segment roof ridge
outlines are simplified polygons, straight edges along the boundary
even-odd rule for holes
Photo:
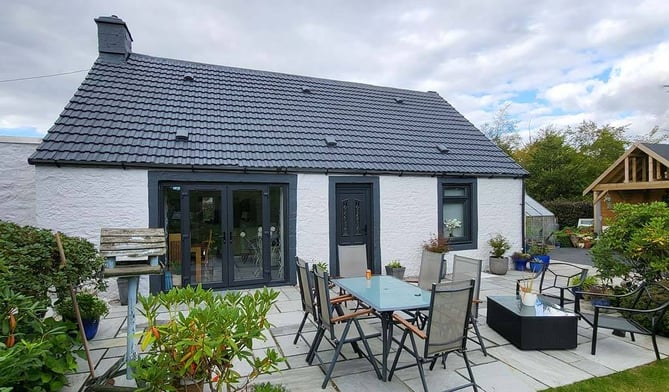
[[[190,64],[207,67],[214,70],[219,69],[223,69],[245,73],[253,72],[266,75],[271,77],[282,76],[289,78],[301,78],[307,80],[311,80],[319,82],[325,82],[346,85],[353,87],[360,87],[378,90],[379,89],[397,92],[409,93],[432,97],[436,96],[443,99],[439,94],[433,91],[422,91],[405,88],[378,85],[367,83],[346,81],[342,80],[319,77],[274,71],[262,70],[209,63],[155,56],[132,52],[128,59],[136,58],[141,59],[164,61],[168,63],[172,63],[176,65],[183,64],[185,65]],[[97,58],[98,60],[107,63],[104,59]]]

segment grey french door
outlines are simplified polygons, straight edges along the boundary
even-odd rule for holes
[[[241,185],[235,184],[188,184],[170,187],[165,192],[174,191],[176,187],[180,194],[179,206],[169,206],[170,199],[166,193],[166,224],[169,234],[168,252],[171,258],[181,260],[181,266],[175,269],[181,272],[182,284],[201,285],[209,287],[252,286],[285,280],[285,249],[283,236],[285,203],[283,187],[264,184]],[[180,252],[174,251],[178,242]],[[177,204],[173,195],[171,204]],[[180,222],[172,221],[176,215]],[[178,209],[178,214],[173,213]]]

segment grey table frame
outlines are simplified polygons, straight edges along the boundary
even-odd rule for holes
[[[369,280],[363,277],[333,279],[332,282],[374,310],[381,320],[382,326],[382,341],[383,345],[382,362],[382,380],[386,382],[388,369],[387,362],[392,343],[393,329],[392,315],[394,311],[411,310],[420,310],[429,309],[431,295],[430,291],[423,290],[416,286],[388,275],[375,275]]]

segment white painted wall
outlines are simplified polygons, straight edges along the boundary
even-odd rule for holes
[[[84,237],[98,246],[101,227],[119,227],[135,228],[148,227],[148,174],[146,170],[103,168],[36,166],[36,220],[39,227],[60,231],[66,234]]]
[[[380,198],[380,215],[381,261],[383,266],[393,259],[399,259],[407,268],[406,274],[412,276],[418,275],[422,245],[436,230],[439,209],[437,179],[431,177],[379,176]],[[522,236],[522,179],[478,179],[477,185],[478,217],[478,249],[461,251],[452,251],[446,255],[448,272],[452,270],[452,259],[454,253],[483,260],[484,270],[488,270],[488,260],[490,249],[487,243],[488,239],[497,233],[504,235],[512,245],[512,250],[521,250]],[[298,178],[297,193],[297,255],[308,260],[329,261],[328,191],[329,184],[328,176],[321,174],[299,174]]]
[[[148,227],[149,220],[148,207],[148,175],[146,170],[126,170],[114,168],[94,168],[39,166],[35,167],[36,186],[36,222],[38,227],[60,231],[68,235],[84,237],[99,247],[100,229],[104,227],[135,228]],[[115,282],[110,282],[108,291],[100,295],[108,300],[119,298]],[[140,280],[140,294],[149,294],[148,276],[143,276]]]
[[[22,225],[36,225],[35,212],[35,167],[28,164],[28,158],[36,149],[41,139],[37,138],[17,137],[10,137],[0,136],[0,219],[13,222]]]
[[[405,276],[418,276],[423,242],[429,239],[431,234],[436,232],[438,216],[437,191],[437,179],[432,177],[382,176],[379,178],[380,198],[380,218],[381,258],[382,266],[394,259],[398,259],[406,268]]]
[[[329,183],[328,176],[324,174],[298,174],[297,181],[297,192],[296,255],[309,262],[316,261],[329,262],[329,228],[328,191]]]

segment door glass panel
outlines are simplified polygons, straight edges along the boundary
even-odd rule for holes
[[[234,267],[232,272],[234,281],[238,282],[241,281],[262,279],[263,275],[263,250],[262,219],[263,215],[262,206],[262,190],[233,190],[232,195],[233,225],[232,236],[232,244]]]
[[[205,191],[195,190],[189,192],[190,244],[190,280],[193,284],[204,283],[221,282],[223,275],[221,245],[220,241],[221,235],[221,191]]]
[[[168,236],[167,248],[167,266],[172,275],[173,284],[177,286],[181,286],[181,269],[182,263],[181,240],[181,203],[180,192],[181,188],[178,186],[165,186],[163,189],[163,222],[165,222],[165,230]]]
[[[285,270],[285,263],[284,250],[286,249],[284,235],[284,201],[283,188],[278,186],[271,186],[269,191],[270,199],[270,226],[271,248],[271,281],[280,281],[285,280],[284,272]]]

